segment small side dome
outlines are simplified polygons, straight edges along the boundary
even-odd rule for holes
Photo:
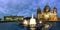
[[[55,6],[53,9],[53,13],[56,12],[57,14],[57,8]]]

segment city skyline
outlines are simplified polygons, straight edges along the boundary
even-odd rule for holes
[[[59,5],[60,1],[60,0],[18,0],[20,1],[16,0],[5,0],[7,1],[3,0],[0,0],[0,18],[3,18],[5,16],[16,16],[17,15],[18,16],[30,17],[33,12],[34,16],[36,16],[37,11],[36,13],[38,7],[39,7],[43,10],[40,11],[43,11],[44,7],[46,4],[47,2],[48,4],[51,8],[51,11],[55,5],[56,6],[58,10],[57,9],[58,13],[58,17],[60,18],[60,6],[59,8],[60,4]],[[26,15],[27,15],[28,16],[26,16]]]
[[[60,30],[60,0],[0,0],[0,30]]]

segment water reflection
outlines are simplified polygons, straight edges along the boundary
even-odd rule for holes
[[[55,27],[56,23],[57,22],[43,22],[45,23],[41,22],[43,23],[39,22],[41,24],[37,25],[32,25],[34,24],[25,26],[23,24],[24,28],[22,29],[27,30],[48,30],[52,28],[53,27]]]
[[[0,30],[24,30],[24,25],[23,24],[19,22],[19,24],[16,22],[6,22],[4,23],[0,23]],[[51,23],[52,25],[52,27],[47,29],[50,30],[60,30],[60,22],[49,22],[50,25]],[[35,30],[42,30],[42,27],[44,30],[44,25],[42,24],[38,24],[40,25],[36,25],[35,28],[34,26]],[[30,30],[30,26],[28,25],[26,28],[26,30]],[[44,24],[49,24],[48,23],[46,23],[44,21]]]

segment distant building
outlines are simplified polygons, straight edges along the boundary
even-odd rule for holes
[[[4,20],[7,21],[17,21],[24,20],[24,17],[22,16],[4,16]]]

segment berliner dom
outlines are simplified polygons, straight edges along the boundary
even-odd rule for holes
[[[37,19],[40,20],[52,21],[57,21],[58,20],[57,15],[57,9],[58,8],[54,7],[52,12],[51,9],[49,5],[47,3],[43,10],[43,11],[42,13],[40,8],[38,8],[37,13]]]

